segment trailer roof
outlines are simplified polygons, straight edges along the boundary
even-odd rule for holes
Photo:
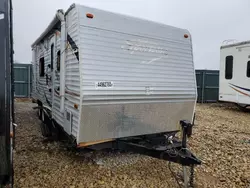
[[[248,44],[250,44],[250,40],[248,41],[239,42],[235,43],[221,46],[221,49],[232,47],[237,46]]]
[[[37,44],[43,40],[51,31],[53,29],[57,26],[58,23],[60,23],[60,20],[58,16],[58,13],[63,13],[61,14],[67,15],[69,11],[75,7],[76,5],[74,2],[68,9],[65,14],[64,11],[61,9],[57,10],[57,11],[53,19],[44,31],[36,40],[31,46],[32,48]]]
[[[82,5],[73,3],[67,10],[65,13],[64,12],[62,9],[59,9],[56,14],[52,21],[51,22],[45,30],[31,46],[32,48],[37,44],[43,40],[51,31],[51,30],[55,28],[56,26],[60,21],[57,15],[58,11],[59,12],[63,13],[65,15],[67,15],[69,11],[73,9],[74,7],[79,6],[84,6]],[[158,25],[171,27],[173,28],[188,31],[186,32],[190,35],[189,31],[186,29],[184,29],[172,26],[157,22],[148,20],[147,19],[137,18],[130,16],[121,14],[108,11],[105,11],[113,14],[125,16],[129,18],[137,19],[138,20],[142,20],[151,23],[158,24]],[[99,9],[95,8],[91,8],[94,9],[104,11],[104,10]],[[84,7],[90,8],[92,7],[85,6]]]
[[[32,48],[37,44],[45,38],[43,37],[46,37],[50,32],[54,27],[55,29],[55,27],[60,21],[57,15],[58,12],[60,12],[64,14],[63,10],[59,9],[61,10],[58,10],[52,21],[50,23],[45,30],[36,40],[31,46]]]

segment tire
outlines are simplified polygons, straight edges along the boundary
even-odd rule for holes
[[[41,117],[42,113],[43,108],[42,110],[43,105],[41,101],[38,100],[36,101],[39,108],[40,108],[42,109],[38,109],[38,116],[41,121],[42,115]]]
[[[42,109],[38,109],[38,117],[41,121],[42,119]]]
[[[237,106],[241,111],[246,112],[250,112],[250,109],[246,107],[248,107],[248,105],[237,104]]]
[[[52,135],[50,128],[50,126],[51,124],[49,119],[46,114],[45,114],[43,110],[41,110],[41,122],[42,120],[40,127],[41,127],[41,131],[43,136],[49,138],[47,137],[51,137]]]
[[[47,137],[45,138],[51,137],[51,132],[47,124],[44,124],[42,121],[40,125],[42,136]]]
[[[40,126],[42,136],[46,137],[46,133],[45,126],[41,121]]]
[[[53,136],[51,136],[53,141],[59,141],[60,139],[60,131],[54,122],[52,120],[51,124],[51,128],[50,126],[51,130],[51,135]]]

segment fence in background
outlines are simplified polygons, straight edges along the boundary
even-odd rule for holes
[[[31,64],[14,64],[14,83],[15,97],[29,97],[31,96],[32,78],[32,68]]]
[[[219,89],[219,70],[196,70],[196,77],[197,85],[198,97],[197,102],[202,103],[216,102],[218,101]]]

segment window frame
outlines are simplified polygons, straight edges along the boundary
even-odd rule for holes
[[[40,57],[39,62],[39,75],[40,77],[44,77],[45,75],[45,58],[44,57]]]
[[[247,63],[246,74],[247,77],[250,78],[250,59]]]
[[[59,73],[60,72],[60,68],[61,58],[60,60],[61,56],[61,53],[59,49],[57,52],[57,64],[56,69]]]
[[[225,79],[227,80],[231,80],[233,77],[233,61],[234,59],[232,55],[228,55],[230,56],[226,56],[225,61]],[[231,66],[231,70],[229,70],[230,68]],[[232,65],[229,64],[230,62],[231,64]],[[230,71],[230,73],[227,72]]]
[[[51,44],[51,61],[50,66],[51,70],[53,70],[54,56],[54,44],[55,43]]]

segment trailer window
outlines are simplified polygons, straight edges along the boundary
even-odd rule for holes
[[[250,61],[248,61],[247,64],[247,77],[250,77]]]
[[[58,51],[57,54],[57,71],[60,71],[60,51]]]
[[[44,64],[44,57],[42,57],[41,59],[40,57],[39,64],[39,71],[40,77],[44,77],[44,72],[45,74],[44,67],[45,69]]]
[[[225,78],[228,79],[232,79],[233,75],[233,56],[228,56],[226,57],[225,72]]]
[[[53,70],[53,66],[54,54],[54,44],[52,44],[51,47],[51,66],[50,64],[51,70]]]

